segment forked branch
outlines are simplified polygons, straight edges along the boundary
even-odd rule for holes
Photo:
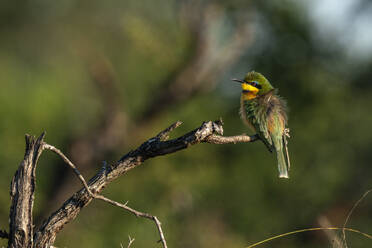
[[[102,195],[95,193],[92,192],[86,182],[86,181],[74,164],[58,149],[53,146],[46,143],[44,143],[44,148],[52,151],[59,155],[73,170],[76,175],[82,183],[84,187],[92,198],[101,200],[128,211],[138,217],[141,217],[149,219],[154,221],[157,227],[159,233],[160,239],[164,248],[167,248],[167,244],[162,230],[160,221],[158,220],[156,216],[150,215],[151,214],[141,212],[127,206],[127,202],[124,204],[117,202],[105,197]],[[175,129],[171,127],[168,129],[170,130]],[[130,242],[131,244],[131,239]]]
[[[174,139],[169,140],[169,133],[182,124],[179,120],[167,128],[154,137],[146,141],[136,149],[131,151],[125,155],[117,162],[112,165],[104,163],[100,171],[87,182],[73,163],[58,149],[53,146],[46,143],[42,140],[43,135],[38,140],[40,147],[38,151],[32,160],[33,170],[36,166],[36,162],[43,149],[48,149],[58,154],[72,169],[83,185],[84,187],[78,191],[71,197],[40,226],[35,232],[29,243],[33,247],[48,247],[53,244],[58,233],[67,223],[76,218],[82,208],[89,204],[92,199],[99,199],[122,208],[137,216],[152,220],[156,224],[163,247],[167,247],[166,241],[164,235],[160,222],[156,216],[141,212],[131,208],[125,204],[120,203],[107,198],[100,194],[104,187],[117,178],[132,169],[140,165],[147,159],[154,157],[173,153],[199,143],[226,144],[245,142],[252,142],[258,140],[257,136],[251,136],[243,135],[227,137],[222,136],[223,132],[222,121],[214,121],[203,122],[201,126],[194,130],[189,132],[184,135]],[[21,190],[15,186],[13,193]],[[10,234],[14,230],[10,226]],[[27,149],[26,154],[31,153]],[[32,196],[30,202],[34,202]],[[33,233],[32,229],[30,233]]]

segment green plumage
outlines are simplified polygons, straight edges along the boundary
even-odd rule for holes
[[[286,104],[284,100],[277,95],[277,90],[273,88],[267,79],[263,75],[256,72],[249,72],[242,83],[251,85],[242,85],[243,89],[241,103],[241,109],[240,111],[243,121],[255,131],[271,153],[275,151],[277,155],[279,175],[282,178],[288,178],[288,171],[290,166],[288,157],[286,135],[288,135],[286,127],[287,123]],[[253,88],[253,92],[251,86],[257,87],[258,91]]]

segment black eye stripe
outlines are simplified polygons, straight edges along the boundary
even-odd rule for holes
[[[250,82],[251,85],[259,89],[263,88],[262,87],[261,85],[254,81]]]

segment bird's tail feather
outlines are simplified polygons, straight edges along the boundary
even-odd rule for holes
[[[285,157],[283,151],[283,149],[279,149],[275,152],[277,152],[278,168],[279,172],[279,178],[289,178],[288,173],[288,169]]]

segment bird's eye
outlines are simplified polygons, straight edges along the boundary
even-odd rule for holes
[[[251,85],[259,89],[260,89],[263,87],[255,81],[253,81],[252,80]]]

